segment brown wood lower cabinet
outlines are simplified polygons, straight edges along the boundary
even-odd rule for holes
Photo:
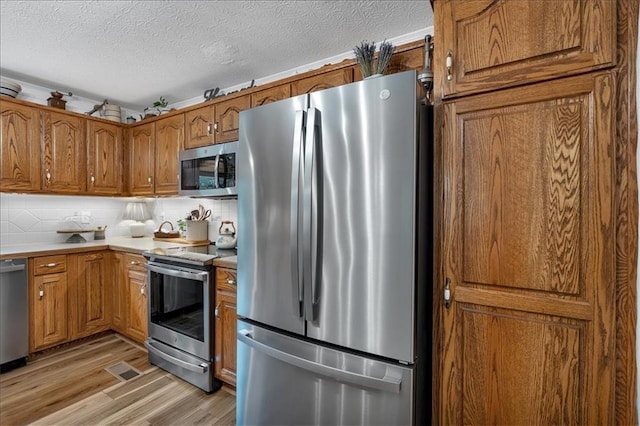
[[[126,253],[114,252],[113,257],[112,269],[114,278],[114,288],[112,294],[113,311],[112,328],[117,331],[142,344],[146,339],[148,334],[147,281],[147,273],[143,266],[145,259],[141,255]]]
[[[110,252],[104,251],[68,255],[71,272],[69,276],[70,323],[74,325],[70,331],[70,338],[75,339],[85,337],[109,329],[111,321],[111,302],[109,295],[111,287],[107,281],[108,277],[107,271]]]
[[[235,386],[236,382],[236,324],[237,320],[236,309],[237,292],[236,281],[236,270],[220,267],[216,267],[215,278],[215,294],[216,298],[215,317],[215,376],[219,379],[228,384]]]
[[[57,255],[33,258],[29,259],[29,275],[31,284],[29,293],[30,303],[30,352],[32,352],[65,342],[69,339],[68,318],[67,281],[67,264],[65,255]]]

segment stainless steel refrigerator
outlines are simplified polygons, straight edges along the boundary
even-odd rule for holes
[[[431,234],[431,127],[428,109],[417,102],[416,72],[408,71],[286,99],[241,112],[238,161],[238,269],[237,424],[308,424],[327,425],[350,424],[383,425],[428,423],[431,404]]]

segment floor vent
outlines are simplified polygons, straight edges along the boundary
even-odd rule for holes
[[[142,374],[142,373],[131,366],[125,362],[120,362],[116,364],[109,367],[105,368],[105,370],[117,378],[122,381],[127,381],[138,376]]]

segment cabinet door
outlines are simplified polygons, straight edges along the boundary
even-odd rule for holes
[[[86,161],[85,152],[85,121],[79,117],[47,110],[43,115],[43,125],[44,133],[42,155],[43,189],[54,192],[75,194],[85,190]]]
[[[274,102],[291,97],[291,87],[289,83],[277,86],[267,89],[256,92],[251,94],[251,107],[259,106]]]
[[[353,68],[346,68],[344,69],[340,69],[310,77],[304,78],[291,83],[291,88],[292,96],[295,96],[342,85],[353,82]]]
[[[77,325],[72,337],[77,338],[84,337],[108,329],[110,324],[110,301],[111,285],[107,290],[107,252],[74,255],[76,271],[75,277],[77,281],[71,285],[76,286],[76,317],[74,321]]]
[[[134,127],[131,131],[130,150],[130,171],[129,188],[131,195],[152,195],[154,191],[154,172],[155,150],[155,127],[154,123],[149,123]]]
[[[183,149],[184,145],[184,113],[159,120],[155,123],[156,129],[156,138],[155,175],[155,194],[162,195],[173,195],[178,193],[178,186],[179,172],[178,168],[179,158],[178,160],[179,151]]]
[[[62,273],[42,275],[33,277],[33,283],[31,295],[32,299],[32,325],[31,330],[32,340],[32,345],[31,352],[67,341],[69,337],[68,327],[67,278],[67,273]]]
[[[114,330],[122,333],[126,333],[126,304],[127,288],[126,284],[127,278],[127,270],[123,254],[118,252],[113,252],[110,257],[110,275],[112,278],[111,303],[112,309],[112,318],[111,323]]]
[[[40,114],[38,109],[0,100],[0,190],[5,191],[36,191],[40,189],[40,156],[39,152],[40,140]]]
[[[450,286],[452,302],[444,311],[442,399],[442,424],[583,424],[612,423],[615,375],[615,269],[613,177],[613,105],[615,86],[613,75],[608,73],[569,78],[472,97],[444,104],[444,189],[444,220],[443,273]]]
[[[214,105],[209,105],[185,113],[185,137],[184,146],[187,149],[210,145],[214,143]]]
[[[135,267],[129,267],[127,271],[127,311],[126,334],[133,339],[141,343],[145,341],[148,335],[148,318],[147,295],[147,275],[145,271]]]
[[[112,195],[121,195],[123,187],[122,169],[123,155],[122,157],[123,133],[122,129],[119,125],[105,123],[97,121],[88,120],[87,131],[87,192],[91,194]]]
[[[237,298],[236,283],[236,271],[224,268],[216,268],[216,305],[214,314],[216,319],[215,332],[215,375],[221,380],[231,385],[235,386],[236,382],[236,334],[237,315],[236,302]]]
[[[616,2],[608,0],[555,0],[542,3],[534,1],[465,1],[446,0],[438,2],[435,8],[435,28],[439,29],[436,36],[434,66],[437,81],[436,86],[442,88],[442,96],[483,91],[569,75],[615,64],[616,28]],[[447,55],[451,57],[451,68],[446,68]]]
[[[220,143],[234,141],[238,140],[239,118],[239,112],[250,108],[250,96],[247,95],[225,101],[219,102],[215,104],[215,143]]]

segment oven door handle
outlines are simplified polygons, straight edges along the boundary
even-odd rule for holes
[[[200,281],[207,282],[209,273],[205,271],[199,272],[191,272],[163,267],[156,266],[152,264],[144,263],[144,268],[150,271],[155,272],[166,275],[182,278],[196,280]]]
[[[196,365],[189,363],[167,354],[159,349],[153,346],[149,341],[145,341],[144,345],[148,350],[148,351],[153,353],[159,357],[173,364],[193,372],[203,374],[208,371],[208,367],[206,364]]]

